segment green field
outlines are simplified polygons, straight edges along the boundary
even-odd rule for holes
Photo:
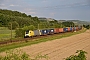
[[[6,27],[0,27],[0,41],[2,41],[7,40],[11,38],[11,30],[10,30]],[[15,36],[15,30],[12,30],[12,38],[16,37]]]

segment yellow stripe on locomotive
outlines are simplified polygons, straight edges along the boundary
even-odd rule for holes
[[[28,31],[25,31],[25,37],[30,37],[34,36],[34,31],[30,30],[26,30]]]

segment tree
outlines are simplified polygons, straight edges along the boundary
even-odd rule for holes
[[[9,22],[8,24],[8,28],[11,29],[11,25],[12,23],[12,28],[13,30],[19,27],[19,24],[15,21],[13,22]]]
[[[66,21],[67,22],[62,22],[62,23],[65,27],[69,27],[73,25],[73,26],[76,25],[72,22]]]
[[[90,29],[90,25],[86,25],[86,28],[89,29]]]
[[[25,33],[22,28],[19,28],[15,30],[15,35],[16,33],[15,37],[24,37]]]
[[[31,18],[33,16],[29,15],[27,16]]]
[[[90,25],[83,25],[84,28],[90,29]]]
[[[28,25],[28,30],[35,30],[35,26],[34,25],[30,25],[29,27]]]

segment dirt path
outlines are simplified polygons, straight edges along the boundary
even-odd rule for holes
[[[37,55],[39,53],[43,54],[42,55],[46,54],[51,58],[48,60],[63,60],[63,58],[65,58],[71,55],[76,54],[74,53],[78,50],[84,50],[89,53],[87,55],[87,60],[90,60],[90,31],[89,30],[84,33],[79,34],[77,35],[73,35],[73,36],[60,39],[58,39],[51,41],[41,43],[30,46],[28,46],[20,48],[21,49],[27,53],[27,54],[31,54],[33,56]]]

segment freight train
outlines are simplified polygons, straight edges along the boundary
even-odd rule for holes
[[[82,29],[82,26],[77,26],[79,27],[72,27],[62,28],[58,28],[46,29],[42,29],[38,30],[40,29],[36,30],[31,31],[33,30],[27,30],[26,29],[24,38],[36,36],[41,36],[54,34],[60,33],[71,32],[77,31]]]

